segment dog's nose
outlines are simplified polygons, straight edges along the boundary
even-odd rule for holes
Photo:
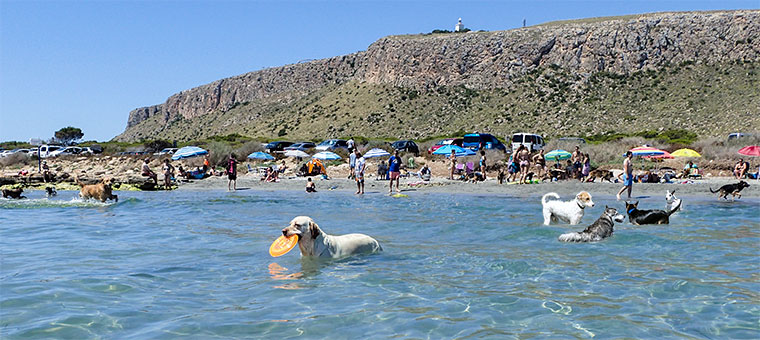
[[[288,236],[287,233],[287,229],[285,228],[286,229],[282,229],[282,232],[283,236],[287,237]]]

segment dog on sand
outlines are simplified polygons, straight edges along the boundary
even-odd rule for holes
[[[19,199],[23,199],[27,197],[23,196],[22,197],[23,189],[21,188],[16,188],[14,189],[2,189],[2,197],[4,198]]]
[[[112,178],[108,177],[103,178],[100,183],[88,185],[83,183],[75,176],[75,180],[77,184],[81,186],[80,194],[79,194],[82,199],[87,199],[92,198],[105,202],[110,199],[118,202],[118,196],[112,193],[112,186],[113,182]]]
[[[601,216],[592,224],[580,232],[573,232],[560,235],[558,240],[562,242],[594,242],[599,241],[612,235],[615,222],[623,222],[624,218],[623,214],[618,213],[616,209],[605,206],[605,210]]]
[[[585,191],[581,191],[576,195],[574,199],[569,201],[547,200],[550,196],[558,199],[561,197],[555,192],[545,194],[542,198],[544,225],[548,225],[553,221],[559,220],[574,225],[579,224],[584,214],[585,208],[594,206],[591,195]]]
[[[339,258],[356,254],[365,253],[373,253],[383,251],[378,241],[367,235],[355,233],[337,236],[329,235],[322,231],[318,225],[309,216],[299,216],[290,221],[290,225],[282,230],[283,236],[288,237],[294,235],[298,235],[298,246],[302,256],[307,256],[325,258]]]
[[[734,184],[729,184],[722,186],[716,191],[709,187],[710,193],[719,193],[718,197],[719,201],[721,198],[728,199],[727,197],[730,193],[732,196],[732,201],[737,198],[741,198],[741,191],[745,188],[751,186],[747,182],[743,180],[739,182]]]
[[[639,210],[637,207],[639,202],[638,201],[634,203],[626,202],[626,209],[630,222],[635,225],[654,224],[669,224],[669,217],[680,208],[680,205],[673,207],[673,209],[669,211],[659,210]]]
[[[612,172],[608,170],[596,169],[589,173],[589,181],[597,182],[596,181],[597,178],[600,178],[602,182],[607,181],[611,182],[614,177]]]

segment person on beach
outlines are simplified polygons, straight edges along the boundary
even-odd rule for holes
[[[450,157],[450,175],[449,179],[452,180],[454,179],[454,174],[456,170],[456,166],[457,162],[455,152],[456,151],[452,149]]]
[[[162,167],[162,171],[164,176],[164,186],[166,190],[170,190],[171,188],[171,180],[174,174],[175,169],[170,163],[169,159],[165,159]]]
[[[623,162],[623,179],[624,185],[617,194],[617,200],[621,200],[621,194],[627,189],[628,192],[627,197],[630,201],[631,196],[633,180],[633,168],[631,160],[632,160],[632,152],[627,150],[625,159]]]
[[[393,155],[389,159],[389,171],[390,175],[389,190],[389,195],[393,190],[393,186],[394,180],[396,184],[396,188],[397,194],[401,192],[399,188],[400,176],[400,169],[402,160],[399,156],[399,151],[395,150]]]
[[[154,184],[157,186],[158,185],[157,180],[157,174],[154,173],[150,168],[149,163],[150,159],[145,157],[142,167],[141,175],[147,177],[151,178],[154,180]]]
[[[507,179],[506,179],[508,183],[516,180],[517,176],[520,172],[519,165],[516,160],[515,158],[515,154],[509,156],[508,163],[508,174]]]
[[[358,150],[354,149],[353,150],[349,149],[349,174],[348,179],[353,179],[354,178],[355,168]]]
[[[204,157],[203,167],[202,170],[204,175],[206,174],[211,167],[210,166],[210,162],[208,156],[208,154],[207,153]]]
[[[377,179],[380,180],[387,180],[388,178],[388,167],[384,160],[383,159],[378,166],[377,175]]]
[[[230,154],[227,167],[226,172],[228,176],[228,191],[236,191],[237,163],[236,159],[234,158],[234,154]]]
[[[318,192],[316,190],[315,184],[312,180],[310,176],[307,180],[306,188],[305,189],[307,193],[314,193]]]
[[[578,145],[576,145],[571,157],[573,164],[573,173],[574,177],[572,178],[579,178],[581,177],[582,169],[582,161],[583,155],[580,151]]]
[[[349,139],[347,142],[347,148],[349,153],[352,154],[355,149],[355,140],[354,142],[353,138],[349,138]]]
[[[535,165],[537,169],[537,173],[536,173],[539,178],[542,178],[547,174],[548,170],[546,166],[546,161],[543,148],[538,153],[532,157],[532,160]]]
[[[430,181],[431,177],[431,171],[427,164],[424,164],[419,173],[419,176],[421,180],[426,181]]]
[[[583,165],[581,173],[580,180],[582,182],[583,182],[587,181],[590,171],[590,157],[588,153],[584,153],[586,154],[583,154],[583,161],[582,159]]]
[[[530,153],[524,145],[520,145],[517,152],[517,158],[519,162],[520,170],[520,177],[519,184],[528,184],[527,180],[530,163]]]
[[[736,164],[733,172],[736,179],[739,180],[743,179],[748,169],[749,165],[742,160],[744,159],[739,159],[739,160]]]
[[[42,166],[43,181],[46,183],[52,181],[52,176],[48,165],[46,161],[44,161],[43,160],[41,168]]]
[[[357,157],[354,170],[354,177],[357,184],[357,190],[356,194],[364,194],[364,173],[366,169],[366,161],[364,157],[356,150],[356,155]]]
[[[482,172],[482,174],[484,182],[487,178],[486,171],[487,165],[487,161],[486,157],[485,152],[486,151],[482,150],[480,152],[481,155],[479,163],[481,174]]]

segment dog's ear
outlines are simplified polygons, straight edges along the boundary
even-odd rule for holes
[[[605,210],[608,209],[610,208],[606,205],[605,206]]]
[[[318,225],[315,222],[311,221],[309,223],[309,231],[312,237],[312,239],[316,239],[319,235],[320,233],[320,229]]]
[[[636,207],[638,206],[639,201],[637,201],[633,203],[633,206]]]

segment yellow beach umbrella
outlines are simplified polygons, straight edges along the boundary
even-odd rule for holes
[[[682,149],[679,149],[670,154],[675,157],[701,157],[701,155],[697,152],[691,149],[686,148]]]

